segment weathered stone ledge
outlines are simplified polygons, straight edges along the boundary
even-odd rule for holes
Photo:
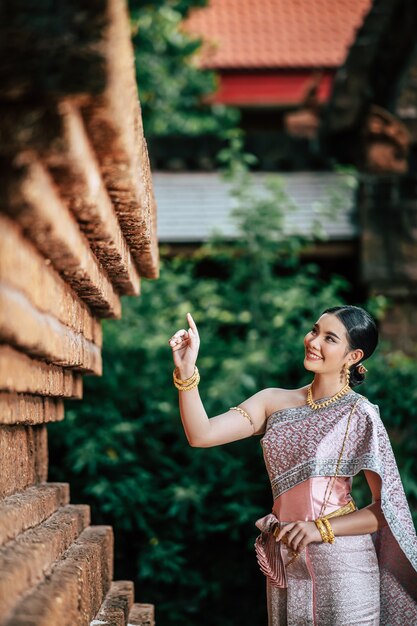
[[[57,396],[78,399],[82,398],[82,376],[70,370],[34,359],[6,345],[0,345],[0,391],[9,391],[23,393],[38,394],[48,396]]]
[[[14,539],[21,533],[40,524],[49,517],[61,507],[69,503],[69,485],[65,483],[43,483],[33,487],[29,487],[22,492],[17,493],[6,498],[0,502],[0,546]]]
[[[60,197],[50,176],[43,164],[31,155],[22,156],[11,170],[4,169],[0,174],[0,199],[7,214],[17,222],[25,235],[52,264],[62,277],[78,295],[100,317],[120,318],[121,314],[120,300],[106,272],[95,257],[85,236],[80,230],[75,219]]]
[[[82,117],[74,104],[69,101],[62,101],[59,106],[59,114],[62,120],[62,130],[59,143],[53,144],[51,149],[45,154],[45,160],[62,197],[75,216],[82,231],[86,236],[95,255],[107,272],[118,293],[125,295],[138,295],[140,290],[140,279],[130,251],[119,224],[115,210],[103,181],[97,160],[89,141]]]
[[[32,591],[24,596],[8,619],[4,622],[3,626],[57,626],[61,625],[86,626],[97,613],[110,586],[113,574],[113,534],[110,526],[93,526],[85,529],[64,554],[62,559],[58,561],[49,576]]]
[[[134,586],[132,582],[128,581],[118,581],[112,583],[108,592],[99,611],[91,622],[89,626],[126,626],[130,610],[134,601]]]
[[[101,349],[87,339],[80,333],[76,333],[48,313],[44,313],[35,308],[27,297],[22,293],[6,283],[0,283],[0,339],[14,346],[32,356],[46,361],[55,365],[71,367],[79,371],[101,375],[102,371]]]
[[[142,603],[137,603],[133,605],[129,615],[128,626],[155,626],[154,605],[150,604]]]
[[[5,616],[12,611],[22,595],[43,581],[51,572],[55,564],[62,556],[89,523],[90,519],[89,507],[82,505],[67,505],[59,510],[38,526],[23,533],[15,540],[0,548],[0,615]]]
[[[21,426],[1,426],[0,431],[0,457],[1,461],[0,484],[0,498],[8,496],[25,489],[30,486],[47,481],[48,459],[47,430],[45,425],[33,426]]]
[[[34,425],[52,422],[62,421],[64,418],[64,405],[63,400],[53,398],[10,392],[0,392],[0,425]]]
[[[77,333],[83,334],[85,338],[99,347],[102,347],[102,334],[101,321],[94,317],[90,309],[52,267],[50,261],[40,254],[36,247],[22,235],[21,230],[12,220],[0,214],[0,245],[2,252],[0,256],[0,280],[14,287],[28,298],[35,308],[42,312],[50,314]]]
[[[130,24],[126,5],[115,0],[111,0],[107,6],[108,27],[103,33],[100,48],[105,60],[107,79],[105,88],[101,94],[93,99],[83,110],[89,135],[99,161],[102,175],[118,216],[120,224],[141,275],[148,278],[156,278],[158,274],[158,252],[156,230],[156,205],[153,197],[150,168],[146,143],[143,132],[135,75],[134,58],[130,38]]]

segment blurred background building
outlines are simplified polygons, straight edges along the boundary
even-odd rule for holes
[[[368,293],[381,293],[392,298],[393,305],[383,325],[383,334],[411,353],[417,337],[415,312],[416,245],[415,234],[416,196],[416,7],[408,0],[359,0],[335,3],[328,0],[292,2],[272,0],[259,4],[246,0],[212,0],[208,6],[192,10],[184,25],[187,32],[200,37],[204,43],[197,57],[200,67],[215,70],[218,78],[217,90],[210,98],[211,103],[239,109],[241,126],[245,133],[245,149],[257,157],[253,178],[261,191],[266,172],[279,173],[288,192],[299,209],[288,215],[288,232],[308,231],[319,205],[334,201],[334,193],[339,199],[337,211],[322,220],[328,241],[316,242],[304,252],[306,261],[314,258],[325,268],[336,269],[352,281],[361,297]],[[221,147],[221,140],[201,135],[197,137],[172,137],[151,138],[150,148],[158,207],[158,225],[161,241],[181,250],[192,249],[206,238],[213,229],[220,229],[231,239],[234,235],[229,218],[233,203],[226,184],[217,172],[216,155]],[[349,187],[349,178],[337,171],[339,165],[354,166],[358,188]]]

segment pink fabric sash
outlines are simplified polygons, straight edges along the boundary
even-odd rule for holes
[[[271,513],[259,519],[254,524],[261,530],[261,534],[256,538],[254,546],[259,566],[264,575],[268,577],[273,587],[286,588],[287,584],[286,570],[281,552],[282,544],[281,540],[277,542],[273,532],[276,525],[280,526],[279,521],[273,513]]]

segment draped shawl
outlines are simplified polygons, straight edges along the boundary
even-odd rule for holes
[[[351,408],[355,402],[360,399],[351,418],[348,435],[338,472],[339,476],[354,476],[362,470],[372,470],[381,477],[381,506],[387,525],[372,534],[380,568],[381,625],[389,626],[417,624],[417,537],[396,461],[388,435],[379,413],[379,407],[352,390],[336,402],[315,411],[308,406],[288,408],[276,411],[268,417],[265,432],[260,441],[274,499],[301,482],[313,476],[333,476],[335,472]]]

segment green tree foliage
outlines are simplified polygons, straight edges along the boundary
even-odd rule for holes
[[[217,134],[228,128],[235,126],[238,120],[237,110],[218,104],[207,104],[207,97],[217,89],[216,76],[213,72],[200,69],[196,62],[196,55],[201,45],[201,40],[190,36],[182,27],[182,21],[191,8],[207,5],[206,0],[158,0],[151,2],[144,0],[129,0],[139,91],[146,137],[173,135],[192,136],[204,134]]]
[[[70,481],[73,501],[92,504],[94,523],[112,523],[116,534],[116,578],[135,579],[137,600],[156,603],[157,623],[167,626],[236,626],[266,623],[265,581],[257,566],[253,544],[258,531],[253,522],[271,510],[272,499],[258,436],[205,450],[189,447],[179,417],[177,391],[172,383],[173,364],[168,338],[185,324],[186,311],[191,311],[202,335],[198,364],[201,374],[200,393],[209,416],[224,412],[262,388],[274,386],[295,387],[307,383],[312,376],[303,369],[303,337],[324,308],[349,300],[349,284],[338,276],[324,279],[316,264],[301,265],[299,258],[303,238],[283,236],[283,213],[291,204],[278,180],[274,180],[267,195],[261,198],[252,192],[243,169],[237,179],[235,220],[239,233],[235,242],[225,242],[219,234],[189,257],[168,258],[162,251],[161,275],[158,281],[143,281],[141,298],[123,298],[123,319],[104,322],[104,376],[86,379],[83,402],[67,402],[66,421],[50,427],[51,479]],[[382,417],[394,436],[393,441],[410,501],[416,504],[417,484],[411,465],[416,453],[417,372],[415,363],[401,355],[380,351],[369,363],[369,383],[358,390],[380,405]],[[369,491],[354,479],[354,494],[361,507],[369,502]],[[382,315],[385,302],[375,299],[365,304],[378,318]]]

